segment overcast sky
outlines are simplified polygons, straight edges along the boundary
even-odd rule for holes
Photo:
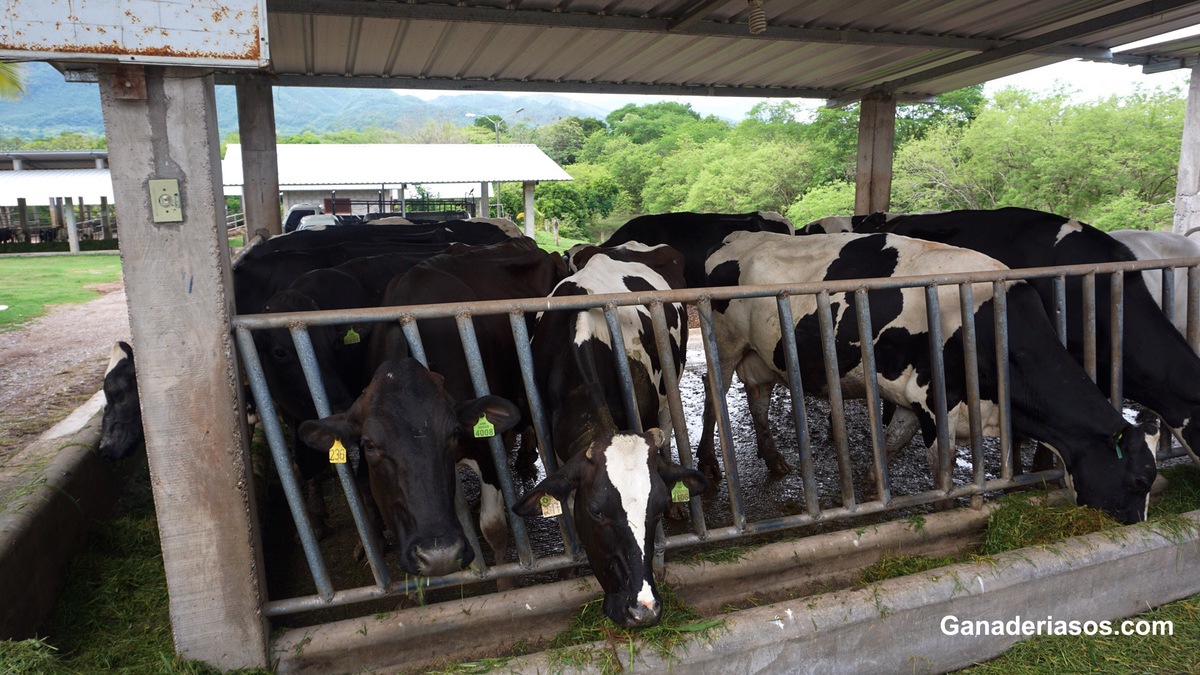
[[[1073,60],[1029,71],[986,83],[985,92],[989,94],[1009,86],[1040,92],[1048,92],[1061,84],[1077,91],[1076,100],[1089,100],[1133,92],[1138,85],[1151,89],[1155,87],[1186,87],[1191,70],[1181,69],[1145,76],[1139,67]],[[645,104],[666,100],[690,103],[695,110],[704,115],[713,114],[736,121],[743,119],[748,110],[763,99],[731,97],[672,97],[595,94],[560,94],[565,97],[609,107],[632,103]],[[1200,25],[1119,47],[1114,51],[1168,40],[1200,33]],[[414,95],[427,100],[453,94],[444,91],[398,90],[400,94]],[[823,101],[811,99],[792,99],[808,108],[822,105]]]

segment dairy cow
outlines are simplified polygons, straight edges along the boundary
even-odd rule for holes
[[[1080,504],[1104,510],[1126,524],[1144,520],[1149,489],[1156,475],[1154,458],[1147,444],[1148,430],[1126,422],[1060,345],[1033,287],[1018,281],[1008,291],[1009,315],[1021,319],[1009,323],[1010,384],[1014,431],[1050,446],[1061,458]],[[1005,269],[1001,263],[972,251],[891,235],[834,234],[798,239],[763,233],[735,233],[706,262],[709,283],[714,286],[747,285],[917,275],[933,270],[986,271]],[[915,412],[930,446],[936,437],[927,324],[923,288],[871,290],[869,300],[881,398]],[[734,368],[748,385],[787,381],[775,297],[713,302],[722,373],[728,388]],[[998,436],[998,414],[994,356],[995,342],[991,287],[978,287],[974,295],[984,434]],[[941,317],[951,439],[968,434],[960,312],[949,309]],[[826,385],[815,299],[811,295],[790,297],[802,379],[806,392],[821,393]],[[852,297],[840,292],[831,296],[839,371],[847,396],[861,396],[864,389],[857,320]],[[942,308],[959,307],[957,287],[938,288]],[[710,410],[706,410],[706,426],[712,423]]]
[[[1185,236],[1171,232],[1135,230],[1119,230],[1108,233],[1115,239],[1129,248],[1137,260],[1155,260],[1175,258],[1189,258],[1200,257],[1200,244]],[[1172,321],[1181,334],[1186,334],[1187,325],[1187,268],[1177,268],[1174,272],[1175,290]],[[1162,288],[1162,269],[1142,270],[1142,276],[1149,292],[1158,306],[1163,307]]]
[[[97,452],[106,459],[114,461],[128,457],[144,440],[143,430],[132,348],[124,340],[113,344],[103,383],[103,389],[106,401],[102,418],[102,430]]]
[[[992,211],[963,210],[932,214],[893,215],[885,220],[878,213],[856,225],[857,230],[888,232],[980,251],[1013,269],[1134,260],[1131,250],[1111,236],[1079,221],[1050,213],[1020,208],[1005,208]],[[1200,448],[1200,359],[1156,305],[1140,273],[1132,272],[1124,274],[1123,369],[1124,395],[1158,414],[1169,426],[1177,430],[1192,449]],[[1097,364],[1099,386],[1108,391],[1111,368],[1109,275],[1096,276]],[[1082,276],[1067,277],[1067,348],[1078,361],[1083,361]],[[1046,313],[1052,313],[1055,295],[1051,278],[1027,282],[1038,292]]]
[[[523,386],[507,315],[477,316],[473,322],[491,395],[477,399],[454,318],[417,321],[429,369],[414,361],[398,324],[377,327],[372,335],[368,363],[375,367],[373,379],[347,412],[300,425],[301,440],[316,448],[328,447],[335,435],[361,444],[368,466],[371,493],[385,523],[400,543],[400,561],[411,574],[439,575],[466,566],[471,560],[458,543],[464,535],[453,514],[454,465],[462,463],[481,475],[480,523],[483,534],[498,560],[504,558],[507,541],[507,518],[498,475],[485,438],[472,435],[482,416],[495,428],[489,433],[499,435],[517,426],[523,418],[516,404],[522,398]],[[450,252],[423,261],[389,283],[383,305],[412,305],[539,297],[547,295],[565,274],[561,257],[539,250],[531,239],[523,238],[483,247],[452,247]],[[431,487],[450,486],[449,492],[438,492],[436,496],[412,488],[410,481]]]

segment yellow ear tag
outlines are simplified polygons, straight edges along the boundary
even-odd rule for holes
[[[562,514],[562,510],[561,503],[556,499],[549,495],[544,495],[539,499],[543,518],[555,517]]]
[[[482,415],[476,424],[473,429],[474,437],[477,438],[487,438],[495,435],[495,427],[487,420],[486,415]]]
[[[689,501],[690,497],[690,493],[688,488],[682,481],[678,481],[672,488],[671,493],[672,501],[678,503],[684,503]]]
[[[352,327],[347,330],[342,342],[346,345],[356,344],[361,342],[361,337]]]
[[[339,439],[335,438],[333,444],[329,450],[329,459],[330,463],[346,463],[347,459],[347,450]]]

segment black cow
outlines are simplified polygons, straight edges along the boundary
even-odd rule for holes
[[[980,251],[1014,269],[1064,265],[1128,261],[1136,259],[1129,248],[1094,227],[1057,215],[1023,208],[1007,208],[991,211],[952,211],[936,214],[872,215],[855,227],[859,229],[889,232]],[[1125,396],[1156,412],[1171,427],[1182,430],[1182,436],[1191,448],[1200,449],[1200,359],[1158,308],[1139,271],[1124,274],[1123,373]],[[1096,279],[1097,358],[1098,384],[1107,391],[1110,375],[1110,275],[1098,275]],[[1068,349],[1080,362],[1083,358],[1082,276],[1067,277]],[[1052,279],[1031,280],[1029,284],[1038,291],[1047,314],[1053,312],[1054,292]]]
[[[144,440],[144,436],[132,349],[128,343],[120,340],[113,347],[103,383],[106,402],[102,418],[102,432],[97,451],[103,458],[114,461],[130,456]]]
[[[648,245],[666,244],[679,252],[685,261],[684,276],[688,287],[703,287],[705,277],[704,262],[710,250],[735,231],[762,231],[792,234],[793,225],[786,217],[774,212],[754,212],[743,214],[724,214],[677,212],[639,216],[630,220],[599,246],[612,247],[636,241]]]
[[[1127,423],[1060,345],[1031,285],[1017,282],[1008,291],[1009,316],[1020,318],[1009,323],[1013,430],[1050,446],[1061,458],[1079,503],[1106,511],[1125,524],[1144,520],[1149,490],[1156,474],[1154,458],[1147,445],[1148,430]],[[972,251],[890,235],[833,234],[799,239],[763,233],[736,233],[707,262],[710,285],[722,286],[918,275],[932,270],[985,271],[1005,269],[999,262]],[[931,449],[936,436],[924,291],[920,287],[871,291],[869,299],[881,397],[916,414]],[[760,330],[778,317],[775,297],[714,303],[722,373],[728,388],[735,366],[747,385],[787,381],[782,341],[776,332]],[[964,359],[957,287],[941,287],[938,294],[944,311],[941,318],[951,439],[969,433],[965,399]],[[974,294],[984,434],[997,435],[998,414],[994,356],[995,340],[991,288],[977,288]],[[806,391],[819,394],[826,384],[815,297],[794,295],[791,299],[801,376]],[[849,396],[863,389],[857,320],[852,297],[840,292],[831,297],[839,370]],[[712,411],[706,410],[706,426],[711,424]]]
[[[511,238],[512,231],[502,225],[486,222],[456,220],[447,222],[418,225],[346,225],[316,230],[306,230],[273,237],[246,252],[243,261],[247,262],[266,255],[286,251],[303,251],[353,242],[376,244],[448,244],[456,242],[481,245],[499,243]]]
[[[513,509],[516,514],[527,517],[537,515],[544,500],[554,499],[563,504],[574,493],[574,522],[591,567],[605,592],[603,610],[611,620],[623,626],[642,627],[656,624],[660,620],[662,604],[652,571],[653,537],[663,513],[670,504],[672,487],[682,483],[690,493],[704,492],[708,481],[697,471],[671,465],[663,460],[659,450],[667,446],[667,440],[659,429],[653,428],[641,435],[628,433],[603,435],[528,493]]]
[[[413,514],[428,512],[413,502],[434,500],[452,520],[452,505],[420,491],[413,492],[395,477],[412,475],[418,483],[432,485],[453,484],[454,463],[463,462],[481,475],[481,530],[499,560],[505,555],[508,523],[498,477],[485,438],[459,438],[449,425],[428,424],[425,398],[433,392],[450,401],[470,401],[476,398],[454,318],[418,321],[418,326],[429,365],[428,382],[405,389],[409,385],[388,377],[390,370],[380,365],[370,386],[351,409],[367,407],[371,413],[330,418],[301,425],[301,438],[314,447],[323,447],[319,429],[330,430],[341,419],[349,420],[352,440],[367,432],[381,448],[376,455],[387,467],[387,474],[376,471],[367,448],[372,493],[385,521],[398,523],[394,534],[417,542],[449,528],[457,538],[463,535],[458,524],[431,523]],[[532,240],[523,238],[483,247],[458,247],[418,264],[388,285],[384,305],[404,305],[545,297],[566,272],[561,257],[538,249]],[[475,317],[474,324],[490,390],[495,396],[485,407],[503,416],[503,426],[486,413],[496,435],[509,430],[522,418],[512,401],[521,400],[523,388],[510,326],[506,315]],[[410,352],[397,324],[377,327],[371,339],[370,364],[399,363]],[[410,573],[421,573],[407,552],[401,548],[401,561]],[[465,567],[469,558],[453,558]]]

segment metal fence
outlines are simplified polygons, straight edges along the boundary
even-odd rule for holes
[[[658,560],[666,550],[856,517],[962,497],[979,504],[986,493],[1061,477],[1060,470],[1015,475],[1008,365],[1007,280],[1052,279],[1056,297],[1052,322],[1063,345],[1067,336],[1066,287],[1067,277],[1082,277],[1084,368],[1093,381],[1097,380],[1096,278],[1110,276],[1111,403],[1120,410],[1124,271],[1187,268],[1187,342],[1200,352],[1200,258],[907,277],[478,302],[317,312],[246,315],[232,319],[239,350],[272,455],[318,592],[314,595],[269,600],[263,613],[273,616],[364,601],[385,596],[583,565],[567,510],[559,518],[562,553],[535,557],[524,521],[509,518],[519,561],[486,567],[460,488],[455,506],[476,556],[475,567],[438,578],[392,580],[364,516],[362,499],[346,464],[334,464],[375,580],[375,585],[335,590],[305,509],[255,346],[251,331],[284,328],[291,331],[319,416],[331,414],[308,333],[308,326],[399,321],[414,357],[426,363],[417,320],[455,318],[477,397],[489,394],[473,321],[476,316],[508,315],[542,461],[550,474],[557,468],[540,393],[536,387],[525,316],[530,313],[601,308],[605,314],[629,420],[637,420],[637,407],[616,308],[638,304],[650,310],[681,464],[695,466],[663,310],[664,303],[686,303],[697,307],[707,365],[705,382],[721,395],[713,398],[732,525],[707,528],[699,494],[691,497],[691,532],[665,537],[659,532]],[[794,326],[789,296],[816,296],[831,414],[831,430],[840,472],[841,506],[820,508],[794,331],[782,330],[805,506],[798,512],[758,522],[747,521],[717,352],[712,301],[775,297],[781,326]],[[903,495],[891,495],[872,340],[860,340],[874,468],[875,498],[856,501],[842,392],[839,383],[830,300],[835,293],[852,295],[859,326],[871,326],[868,294],[873,290],[923,287],[929,323],[938,445],[941,449],[934,489]],[[978,356],[974,323],[973,285],[989,285],[993,296],[1001,457],[998,478],[987,479],[981,431]],[[940,317],[943,311],[961,313],[970,434],[971,479],[956,485],[952,471],[956,450],[950,447]],[[509,510],[517,498],[500,435],[489,439]],[[1177,290],[1174,273],[1162,274],[1162,302],[1170,320]],[[938,288],[958,287],[960,307],[940,308]]]

